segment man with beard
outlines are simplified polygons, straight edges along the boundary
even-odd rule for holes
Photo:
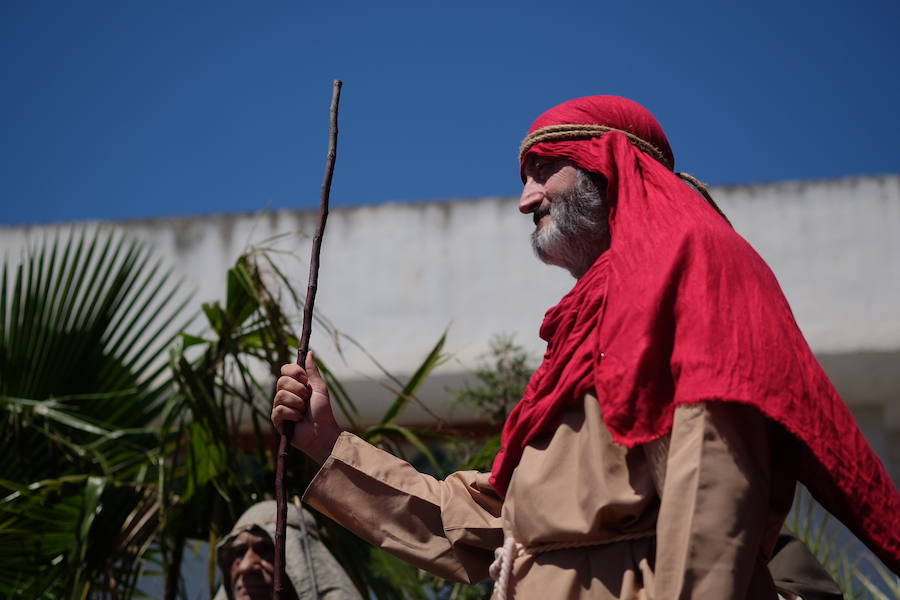
[[[641,106],[619,97],[597,96],[568,101],[537,118],[519,150],[523,190],[518,209],[534,218],[533,249],[544,262],[566,268],[577,280],[571,291],[547,313],[539,334],[548,344],[544,359],[504,426],[502,445],[490,474],[460,471],[439,482],[337,428],[331,411],[328,392],[313,362],[283,367],[271,417],[278,428],[285,419],[298,422],[292,442],[323,465],[303,499],[363,537],[415,565],[449,579],[473,582],[492,574],[497,598],[737,598],[816,597],[811,588],[796,589],[774,580],[767,568],[799,478],[895,572],[900,566],[900,501],[896,490],[809,350],[768,267],[733,229],[702,187],[690,187],[674,169],[675,158],[659,123]]]

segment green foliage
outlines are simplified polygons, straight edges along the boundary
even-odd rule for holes
[[[873,554],[864,548],[817,503],[805,487],[798,485],[794,504],[785,524],[812,552],[839,586],[846,600],[866,599],[873,598],[879,600],[900,600],[900,578],[886,570]],[[875,576],[866,573],[863,566],[869,564]]]
[[[853,573],[856,579],[865,591],[869,593],[874,600],[895,600],[900,599],[900,577],[893,574],[874,558],[869,558],[869,561],[877,575],[878,579],[874,580],[861,572],[859,568],[854,568]]]
[[[507,335],[497,335],[492,337],[489,343],[489,351],[481,357],[481,361],[471,374],[476,383],[468,383],[461,389],[455,392],[456,402],[474,407],[486,417],[492,425],[499,430],[506,418],[509,411],[521,398],[530,377],[534,370],[532,360],[523,347],[515,343],[512,337]]]
[[[143,518],[154,513],[157,500],[153,493],[160,451],[154,424],[163,408],[168,390],[164,358],[173,329],[182,318],[187,297],[146,247],[107,232],[73,231],[25,252],[17,266],[4,262],[0,287],[0,417],[5,421],[0,436],[0,580],[0,596],[11,598],[83,598],[98,588],[110,597],[126,597],[132,592],[147,545],[142,526]]]
[[[473,408],[487,419],[493,432],[486,440],[457,440],[451,454],[457,458],[458,469],[488,471],[501,445],[500,431],[509,411],[522,398],[526,386],[534,370],[533,359],[521,345],[516,344],[510,335],[494,335],[489,342],[489,350],[481,358],[479,363],[471,373],[472,381],[467,383],[460,389],[454,391],[455,403]]]

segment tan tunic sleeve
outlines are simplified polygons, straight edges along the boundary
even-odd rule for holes
[[[367,443],[347,432],[341,434],[332,452],[304,494],[304,501],[369,542],[418,567],[445,578],[466,583],[473,583],[487,578],[494,549],[504,543],[500,517],[502,502],[488,483],[488,474],[469,471],[453,473],[442,481],[418,472],[406,462]]]
[[[676,409],[664,470],[657,530],[657,551],[655,563],[654,600],[678,600],[716,598],[765,600],[777,598],[760,549],[767,524],[771,487],[770,424],[755,408],[724,401],[681,406]]]

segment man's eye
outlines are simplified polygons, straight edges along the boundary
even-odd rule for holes
[[[536,177],[543,177],[547,175],[548,171],[549,162],[545,159],[539,158],[535,158],[531,164],[531,170]]]
[[[269,542],[264,542],[262,543],[254,544],[254,552],[262,557],[274,556],[274,545]]]

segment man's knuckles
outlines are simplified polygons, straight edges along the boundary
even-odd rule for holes
[[[291,376],[296,373],[300,370],[300,366],[293,363],[289,363],[281,366],[281,374],[287,376]]]
[[[293,379],[303,382],[307,381],[308,377],[306,371],[300,366],[294,363],[286,364],[281,367],[281,375]]]
[[[301,398],[308,398],[311,392],[311,387],[305,383],[288,377],[280,378],[276,387],[277,390],[283,390],[291,393]]]
[[[299,410],[305,410],[306,402],[304,398],[288,390],[281,389],[276,392],[274,399],[274,406],[283,406]]]
[[[282,405],[274,407],[272,414],[272,421],[279,429],[283,423],[287,421],[297,422],[302,420],[304,415],[303,411]]]
[[[277,384],[281,385],[284,383],[294,382],[299,384],[304,385],[308,383],[309,379],[304,371],[300,370],[299,372],[291,374],[284,374],[278,379]]]

